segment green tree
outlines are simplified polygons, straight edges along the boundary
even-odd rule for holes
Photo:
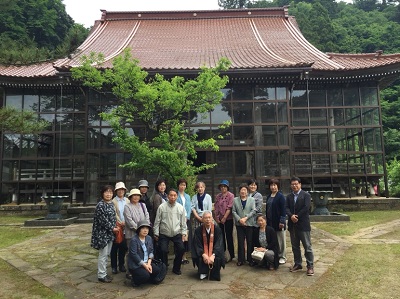
[[[250,3],[253,1],[245,0],[218,0],[218,5],[223,8],[226,9],[234,9],[243,8],[247,7],[248,3]]]
[[[389,192],[390,196],[399,197],[400,195],[400,162],[396,159],[393,160],[387,164],[388,175],[389,187]]]
[[[102,55],[93,54],[85,59],[81,67],[72,69],[73,79],[82,80],[83,84],[99,91],[111,90],[118,101],[115,109],[108,113],[100,114],[113,128],[116,135],[114,139],[123,149],[132,154],[132,160],[123,166],[153,174],[160,174],[173,185],[181,176],[193,182],[199,172],[211,168],[214,164],[193,165],[197,155],[196,150],[200,148],[218,150],[215,138],[199,139],[190,126],[193,121],[214,108],[222,99],[221,89],[229,82],[227,76],[220,77],[219,73],[228,69],[230,62],[226,59],[221,59],[215,68],[202,67],[197,77],[193,79],[187,79],[177,76],[168,80],[158,74],[150,79],[147,73],[138,66],[138,61],[132,58],[128,49],[124,54],[114,59],[112,68],[103,70],[94,67],[93,64],[102,60]],[[145,133],[140,135],[138,131],[131,131],[134,124],[143,126]]]
[[[46,128],[48,124],[47,121],[42,120],[38,120],[37,114],[33,112],[23,111],[19,111],[14,108],[6,107],[2,107],[0,110],[0,122],[1,126],[0,129],[4,131],[9,131],[14,133],[23,134],[35,134],[40,132]]]

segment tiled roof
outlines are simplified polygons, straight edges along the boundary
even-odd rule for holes
[[[11,77],[51,77],[57,74],[57,72],[53,65],[53,62],[44,62],[42,63],[34,64],[30,65],[14,66],[4,66],[0,65],[0,76]]]
[[[141,67],[149,71],[170,71],[174,72],[195,71],[202,65],[214,67],[220,58],[227,57],[232,63],[231,70],[251,71],[256,70],[286,70],[307,67],[320,72],[339,72],[372,69],[391,65],[400,68],[400,54],[384,55],[380,53],[352,55],[323,53],[309,43],[302,35],[294,18],[289,16],[286,7],[276,8],[204,11],[130,12],[112,12],[102,11],[102,19],[97,21],[89,36],[72,57],[58,60],[53,64],[57,70],[64,71],[79,65],[83,55],[87,55],[94,51],[104,53],[105,60],[104,67],[111,67],[112,59],[121,53],[125,48],[131,48],[133,58],[138,59]],[[0,68],[0,76],[53,76],[51,63],[42,68],[33,66]]]

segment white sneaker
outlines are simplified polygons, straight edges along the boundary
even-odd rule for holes
[[[205,274],[200,274],[200,279],[202,280],[206,278],[208,276]]]
[[[280,258],[279,260],[279,264],[285,264],[286,262],[286,260],[284,258]]]

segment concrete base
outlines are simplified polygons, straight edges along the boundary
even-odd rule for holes
[[[310,221],[313,222],[331,222],[346,221],[350,221],[350,216],[345,214],[335,212],[331,212],[330,215],[310,215]]]
[[[45,227],[58,226],[62,227],[67,226],[73,223],[74,223],[77,218],[78,217],[70,217],[72,218],[60,219],[52,219],[40,218],[29,220],[24,221],[24,226],[31,227]]]

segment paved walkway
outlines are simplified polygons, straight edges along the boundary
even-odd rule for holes
[[[222,281],[199,281],[196,270],[190,264],[182,267],[183,274],[179,276],[169,272],[163,283],[159,285],[146,285],[133,289],[123,273],[113,275],[114,279],[112,283],[106,284],[97,282],[97,251],[90,247],[91,224],[75,224],[61,229],[57,229],[45,235],[0,250],[0,257],[21,271],[25,272],[39,282],[57,292],[62,292],[66,298],[145,298],[205,298],[209,299],[236,298],[285,298],[285,289],[291,287],[308,287],[318,280],[335,261],[354,243],[371,241],[371,232],[374,232],[373,237],[389,232],[379,226],[367,228],[351,238],[342,239],[320,230],[313,228],[312,239],[315,258],[315,276],[309,278],[304,271],[289,273],[289,264],[293,261],[288,234],[288,263],[281,265],[277,271],[271,271],[247,266],[237,267],[235,262],[228,263],[221,271]],[[399,229],[400,221],[384,224],[386,229]]]

